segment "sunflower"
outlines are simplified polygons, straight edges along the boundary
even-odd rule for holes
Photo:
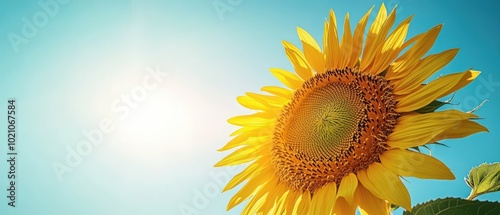
[[[324,24],[323,50],[308,32],[300,28],[296,29],[303,46],[303,51],[287,41],[283,42],[286,54],[293,65],[295,73],[280,69],[271,69],[271,73],[287,87],[267,86],[261,89],[267,94],[249,93],[236,99],[241,105],[256,112],[252,114],[233,117],[227,122],[242,127],[231,134],[235,137],[219,151],[237,149],[214,166],[238,165],[248,163],[245,169],[230,180],[223,191],[227,191],[242,183],[247,181],[228,203],[227,210],[249,199],[241,214],[354,214],[357,208],[364,214],[388,214],[390,203],[411,211],[410,196],[400,177],[413,177],[429,179],[455,179],[454,175],[445,164],[433,157],[420,152],[419,147],[449,138],[461,138],[487,129],[473,120],[479,117],[472,113],[453,110],[435,111],[447,102],[437,100],[454,92],[468,84],[478,76],[480,72],[472,70],[441,76],[426,84],[422,84],[453,59],[459,49],[452,49],[424,56],[433,45],[442,27],[438,25],[423,33],[406,40],[406,35],[412,17],[407,18],[390,31],[395,21],[396,13],[394,8],[388,15],[383,3],[365,37],[365,28],[372,8],[360,19],[352,34],[348,14],[345,18],[343,35],[340,37],[334,12],[330,10],[329,19]]]

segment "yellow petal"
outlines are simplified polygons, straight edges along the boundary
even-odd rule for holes
[[[264,191],[264,188],[262,188],[247,204],[244,208],[241,214],[244,215],[253,215],[265,204],[267,197],[270,193],[268,192],[261,192]]]
[[[365,187],[370,191],[376,196],[383,199],[400,206],[404,208],[409,211],[411,210],[411,202],[409,194],[406,188],[397,175],[379,163],[375,162],[370,165],[367,170],[362,170],[358,171],[357,175],[360,182]]]
[[[396,112],[408,112],[419,109],[427,105],[431,102],[458,90],[471,82],[478,76],[480,72],[471,70],[465,72],[452,74],[441,77],[433,81],[426,85],[420,87],[414,92],[410,94],[406,95],[401,98],[396,106]]]
[[[393,81],[398,80],[407,75],[407,73],[411,73],[412,71],[413,70],[406,71],[408,70],[402,70],[400,65],[404,62],[401,61],[401,57],[399,57],[390,65],[387,72],[385,76],[386,79],[389,80]],[[404,42],[401,48],[403,50],[413,45],[422,38],[425,34],[426,33],[422,33],[415,36]]]
[[[312,197],[311,204],[309,210],[309,214],[329,214],[333,209],[335,205],[335,197],[337,190],[336,191],[337,185],[333,182],[332,182],[319,189],[314,193],[313,199]]]
[[[246,133],[250,133],[254,135],[254,136],[263,135],[268,135],[273,133],[274,131],[274,126],[275,125],[271,124],[267,126],[246,126],[238,129],[229,135],[230,136],[232,137],[238,135]]]
[[[267,135],[265,136],[251,136],[250,134],[246,133],[237,136],[227,143],[225,146],[218,150],[219,151],[225,151],[239,146],[248,145],[253,145],[262,144],[272,139],[272,136]]]
[[[385,70],[389,65],[399,54],[402,50],[402,46],[406,37],[409,25],[412,18],[413,17],[409,17],[398,25],[394,31],[389,35],[387,39],[383,44],[382,48],[376,56],[372,66],[369,70],[374,74],[378,74]]]
[[[348,175],[343,178],[340,184],[339,189],[337,194],[337,198],[342,197],[346,199],[349,204],[352,204],[353,199],[354,195],[356,189],[358,184],[358,180],[355,174],[351,173],[348,174]]]
[[[388,52],[388,51],[397,49],[402,46],[406,37],[407,31],[412,17],[409,17],[406,19],[397,26],[393,32],[389,35],[387,39],[384,43],[382,47],[382,53]]]
[[[302,42],[309,45],[313,48],[318,51],[321,50],[321,49],[316,41],[308,32],[303,29],[299,27],[297,27],[297,32],[299,37]]]
[[[336,199],[335,207],[333,211],[333,214],[338,215],[344,215],[355,214],[356,210],[356,205],[352,204],[349,204],[343,197]]]
[[[449,128],[454,126],[455,122],[445,121],[441,122],[434,120],[419,122],[415,124],[403,125],[398,125],[394,130],[389,136],[387,141],[390,146],[400,148],[408,148],[422,145],[427,144],[431,140],[442,132]]]
[[[246,163],[255,160],[262,153],[263,153],[262,147],[254,146],[245,146],[236,150],[227,156],[217,163],[216,162],[215,167],[228,166],[236,165]],[[270,141],[269,142],[264,144],[268,144],[273,143]]]
[[[338,38],[338,35],[336,22],[335,15],[333,11],[334,10],[330,10],[329,22],[328,27],[327,46],[325,50],[326,58],[326,68],[329,69],[338,68],[340,56],[341,56]]]
[[[217,150],[219,151],[225,151],[235,147],[238,146],[244,145],[244,142],[251,136],[247,133],[243,134],[242,134],[235,137],[231,140],[224,146],[220,149]]]
[[[357,205],[359,205],[360,210],[361,214],[366,215],[385,215],[389,214],[389,211],[386,206],[386,202],[383,200],[375,196],[368,190],[360,184],[357,187],[355,194],[355,201]]]
[[[461,120],[454,126],[446,130],[435,138],[433,141],[437,141],[441,139],[458,138],[462,138],[478,132],[488,132],[488,129],[485,127],[476,122],[468,120]]]
[[[297,27],[297,31],[300,39],[301,40],[303,45],[304,55],[307,61],[314,70],[318,72],[323,72],[325,69],[325,61],[323,53],[322,54],[321,49],[318,44],[310,34],[306,31],[301,28]]]
[[[290,43],[286,41],[282,42],[285,48],[285,52],[292,64],[296,73],[304,80],[306,80],[312,77],[313,75],[311,68],[308,63],[303,54],[297,47]]]
[[[458,122],[468,119],[477,117],[476,115],[469,113],[465,113],[455,110],[446,110],[444,111],[421,114],[404,115],[397,120],[397,125],[388,137],[387,144],[392,147],[404,149],[417,146],[420,146],[431,142],[431,140],[436,140],[436,137],[443,132],[457,125]]]
[[[263,112],[259,112],[254,114],[246,115],[242,115],[230,118],[228,121],[231,124],[241,126],[261,126],[268,125],[274,121],[276,117],[270,114]]]
[[[234,195],[230,200],[225,210],[229,210],[235,206],[239,204],[250,197],[251,195],[255,194],[261,190],[265,189],[267,187],[265,187],[271,180],[268,178],[261,177],[257,176],[257,177],[252,178]],[[257,199],[255,195],[252,200],[252,201],[256,199]],[[249,206],[249,204],[246,205]]]
[[[286,211],[286,201],[289,195],[291,195],[292,190],[286,188],[282,191],[284,191],[282,194],[278,195],[278,197],[272,211],[271,210],[269,214],[284,214]],[[282,185],[285,186],[287,185]]]
[[[364,52],[370,52],[374,47],[374,42],[376,39],[378,34],[384,23],[387,18],[387,11],[383,2],[380,8],[374,21],[370,27],[367,37],[366,41],[365,50],[364,49],[363,54],[365,56]]]
[[[408,94],[412,92],[420,86],[421,86],[423,82],[446,65],[455,57],[458,52],[458,49],[452,49],[436,54],[430,55],[421,60],[415,67],[411,69],[413,72],[408,73],[408,75],[399,80],[391,81],[391,83],[394,83],[394,90],[395,94],[399,95],[403,95]]]
[[[468,71],[461,73],[448,75],[450,76],[454,76],[453,78],[451,77],[446,77],[451,81],[456,81],[456,84],[448,84],[452,86],[452,87],[443,92],[442,90],[439,91],[440,93],[437,98],[440,98],[450,94],[458,90],[467,85],[475,79],[480,73],[480,71],[472,70],[468,70]],[[438,81],[433,85],[439,86],[439,85],[443,86],[443,83],[447,83],[445,79],[440,81],[436,80],[432,82]],[[432,91],[430,86],[427,90]],[[460,80],[458,77],[460,77],[461,76]]]
[[[283,98],[278,96],[269,95],[265,95],[249,92],[248,92],[245,94],[252,98],[256,101],[267,106],[269,110],[270,109],[275,108],[279,108],[281,109],[284,105],[288,103],[288,99]]]
[[[281,212],[277,213],[270,213],[274,210],[277,210],[278,202],[278,201],[288,189],[288,187],[282,183],[279,183],[276,179],[276,182],[273,182],[274,186],[269,188],[269,194],[266,199],[264,204],[263,204],[261,208],[256,211],[257,213],[268,214],[281,214]]]
[[[382,164],[393,172],[397,175],[402,176],[408,176],[426,179],[455,179],[454,175],[446,165],[437,159],[433,157],[420,153],[406,150],[398,149],[393,149],[385,152],[380,155],[380,159]]]
[[[307,191],[298,196],[297,201],[294,206],[292,214],[307,214],[309,210],[309,208],[311,204],[311,197],[309,192]]]
[[[403,43],[402,48],[405,49],[413,45],[418,41],[419,41],[426,35],[427,35],[428,32],[423,32],[425,33],[421,33],[415,36],[414,36]],[[401,61],[401,58],[399,58],[395,61]]]
[[[295,90],[300,88],[303,82],[301,79],[294,74],[288,71],[281,69],[275,68],[271,68],[270,70],[273,75],[284,84],[291,89]]]
[[[405,125],[419,123],[424,123],[428,121],[455,121],[467,119],[471,119],[478,118],[478,116],[472,113],[464,112],[458,110],[450,109],[448,110],[428,113],[422,114],[406,114],[400,117],[397,121],[398,125]]]
[[[282,194],[283,190],[280,186],[278,182],[279,178],[275,177],[268,177],[267,176],[268,180],[263,180],[263,183],[254,194],[252,198],[246,206],[242,212],[242,214],[254,215],[255,214],[261,214],[260,211],[264,211],[268,212],[272,208],[274,203],[277,196]]]
[[[241,96],[237,97],[237,102],[241,104],[244,107],[254,110],[268,110],[269,108],[269,107],[261,103],[250,97],[246,95],[245,96]]]
[[[414,45],[409,48],[403,55],[395,60],[393,64],[392,71],[387,78],[390,80],[394,79],[398,79],[404,76],[409,73],[411,68],[415,66],[420,60],[425,53],[431,48],[435,41],[443,25],[439,25],[432,28],[423,34],[415,37],[417,40]],[[408,45],[412,43],[406,43]]]
[[[242,172],[241,172],[234,176],[227,184],[223,189],[223,193],[224,192],[233,188],[241,183],[246,180],[250,178],[256,174],[256,173],[260,173],[262,170],[263,169],[261,163],[255,162],[246,167]]]
[[[284,205],[284,210],[285,210],[283,214],[286,215],[293,215],[294,208],[297,202],[298,205],[298,198],[300,194],[299,192],[292,190],[290,190],[286,199],[283,201]]]
[[[361,54],[362,49],[363,45],[363,39],[367,21],[370,14],[373,8],[373,6],[361,19],[355,29],[354,34],[353,40],[352,55],[348,64],[349,67],[354,67],[358,61]]]
[[[374,21],[369,30],[366,40],[362,58],[360,64],[360,70],[365,71],[371,64],[375,56],[375,52],[377,47],[383,38],[384,40],[388,32],[386,32],[383,34],[386,29],[389,30],[389,29],[384,27],[387,20],[387,11],[384,4],[382,4],[376,17]],[[389,21],[387,24],[393,25]],[[370,72],[369,70],[365,72]]]
[[[328,44],[328,31],[329,25],[328,27],[328,22],[326,19],[324,23],[324,28],[322,44],[323,50],[323,55],[325,59],[325,69],[326,67],[326,60],[327,62],[326,56]],[[322,72],[317,71],[317,72],[322,73]]]
[[[289,99],[293,96],[293,92],[291,90],[280,87],[274,86],[264,86],[266,87],[262,87],[261,90],[275,95],[278,96],[283,97],[281,98]]]
[[[353,48],[353,41],[349,20],[349,13],[347,13],[345,18],[344,27],[344,31],[343,36],[340,43],[341,55],[340,63],[338,67],[340,68],[344,68],[349,65],[350,60],[352,53],[351,55]]]

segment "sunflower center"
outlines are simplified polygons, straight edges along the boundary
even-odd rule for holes
[[[361,120],[363,116],[362,108],[363,104],[362,98],[355,86],[344,83],[338,83],[317,88],[307,96],[303,98],[299,107],[293,112],[294,116],[289,118],[287,129],[283,134],[290,148],[309,157],[320,159],[330,157],[348,149],[352,140],[352,136],[357,132],[357,122]]]
[[[386,140],[395,125],[398,114],[394,109],[396,104],[391,88],[383,77],[360,72],[355,69],[347,68],[339,70],[332,70],[315,76],[304,83],[301,89],[296,91],[291,102],[284,107],[274,132],[272,155],[272,160],[275,172],[283,182],[287,183],[292,189],[313,192],[327,183],[334,182],[339,184],[342,178],[349,173],[355,173],[361,169],[366,169],[370,163],[379,161],[379,155],[386,150]]]

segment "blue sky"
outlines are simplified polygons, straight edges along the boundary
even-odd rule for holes
[[[215,151],[229,140],[228,135],[236,128],[225,122],[230,116],[251,113],[237,104],[235,98],[247,91],[258,91],[263,85],[281,85],[267,70],[273,67],[292,69],[280,42],[286,40],[298,45],[297,25],[307,30],[318,40],[322,37],[323,23],[332,7],[340,21],[349,11],[352,25],[373,5],[377,10],[382,1],[365,0],[308,2],[304,1],[251,1],[247,0],[185,1],[112,1],[42,0],[38,1],[0,1],[0,60],[0,107],[6,111],[8,99],[15,98],[17,105],[17,153],[16,208],[7,207],[7,198],[1,198],[0,214],[183,214],[181,208],[202,214],[239,214],[242,206],[225,213],[225,204],[236,190],[218,193],[224,181],[242,168],[212,168],[226,154]],[[415,35],[441,23],[445,24],[430,54],[453,48],[461,48],[457,57],[439,73],[446,74],[473,68],[482,71],[481,77],[457,93],[450,107],[468,112],[484,100],[490,100],[476,112],[481,118],[480,123],[488,127],[491,132],[477,134],[463,139],[442,141],[450,147],[431,147],[434,155],[447,164],[458,178],[453,181],[415,180],[410,178],[406,184],[411,194],[413,204],[444,196],[466,197],[470,191],[463,181],[470,168],[484,162],[499,162],[500,134],[497,111],[500,107],[500,77],[497,64],[500,53],[499,3],[467,1],[393,0],[384,2],[389,9],[398,4],[398,22],[414,14],[408,35]],[[3,162],[0,166],[0,195],[7,195],[7,165]],[[479,199],[500,200],[499,193],[485,195]],[[0,148],[1,157],[7,158],[5,142]],[[1,137],[6,138],[6,129],[2,129]],[[226,8],[224,12],[213,5]]]

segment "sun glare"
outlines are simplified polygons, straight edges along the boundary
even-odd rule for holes
[[[187,132],[188,125],[190,120],[186,107],[176,97],[169,95],[152,95],[144,101],[138,104],[137,108],[131,110],[128,118],[124,119],[122,125],[120,126],[124,136],[132,142],[149,143],[174,139]]]

